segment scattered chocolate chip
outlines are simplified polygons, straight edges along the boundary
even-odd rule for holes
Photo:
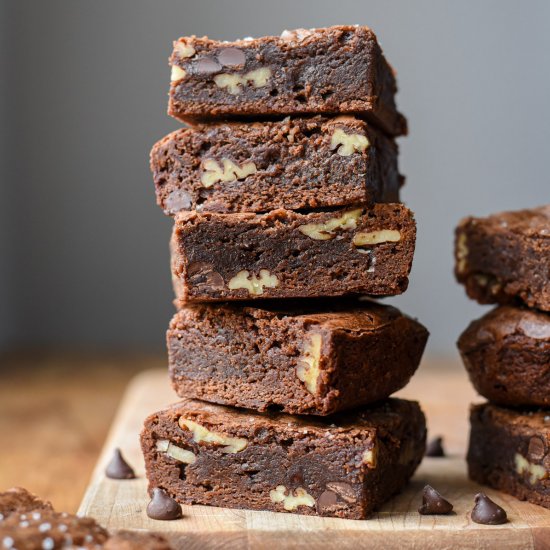
[[[319,514],[325,511],[328,511],[337,504],[337,496],[334,492],[326,490],[322,493],[317,500],[316,504],[316,508]]]
[[[244,65],[246,60],[245,53],[241,50],[237,48],[226,48],[220,51],[217,56],[218,61],[224,66],[232,67],[236,67]]]
[[[197,74],[210,74],[215,73],[221,71],[222,67],[220,64],[213,59],[209,58],[202,58],[197,61],[194,65],[195,70]]]
[[[475,497],[475,504],[471,514],[471,519],[475,522],[480,524],[495,525],[503,524],[507,522],[507,516],[506,511],[483,493],[478,493]]]
[[[419,507],[418,512],[423,515],[433,515],[448,514],[453,510],[453,506],[450,502],[443,498],[439,492],[429,485],[425,485],[423,492],[423,496],[422,505]]]
[[[105,473],[108,478],[115,479],[133,479],[136,477],[134,471],[131,467],[125,460],[122,455],[120,449],[116,448],[114,452],[113,456],[106,468]]]
[[[174,520],[182,517],[182,507],[161,488],[154,488],[151,500],[147,506],[146,512],[149,518],[157,520]]]
[[[544,457],[545,453],[545,446],[543,440],[539,437],[534,436],[529,440],[528,452],[528,456],[529,460],[534,461],[539,461]]]
[[[429,441],[426,448],[425,456],[432,457],[446,457],[445,452],[443,446],[443,438],[439,436]]]

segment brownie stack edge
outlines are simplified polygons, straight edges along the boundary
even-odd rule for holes
[[[177,502],[358,519],[366,518],[407,483],[424,455],[426,428],[424,416],[417,402],[388,398],[408,383],[418,366],[429,334],[423,325],[392,307],[380,305],[370,298],[396,295],[406,291],[415,248],[416,226],[413,213],[398,201],[404,179],[398,171],[396,137],[407,132],[406,120],[395,108],[395,74],[385,59],[374,34],[367,27],[341,26],[322,29],[286,31],[279,37],[252,38],[229,43],[188,36],[173,43],[169,114],[191,126],[177,130],[155,144],[150,155],[158,206],[175,220],[170,247],[176,311],[167,333],[170,379],[181,401],[147,418],[141,438],[150,490],[161,488]]]
[[[455,276],[464,286],[469,297],[483,304],[497,304],[492,310],[470,324],[460,336],[457,345],[470,379],[478,393],[487,399],[486,403],[472,406],[470,416],[471,431],[467,459],[470,477],[476,481],[506,492],[520,499],[550,508],[550,205],[537,208],[496,214],[483,218],[466,218],[457,226],[455,244]]]

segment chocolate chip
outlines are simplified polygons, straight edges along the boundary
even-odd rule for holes
[[[217,58],[220,63],[225,66],[232,67],[236,67],[244,65],[246,60],[245,53],[241,50],[237,48],[225,48],[218,53]]]
[[[439,436],[432,439],[427,445],[425,453],[425,456],[432,457],[446,457],[445,452],[443,446],[443,438]]]
[[[326,488],[336,493],[340,498],[346,502],[351,503],[356,502],[357,498],[354,490],[352,486],[346,483],[342,482],[331,482],[326,484]]]
[[[165,201],[165,209],[168,214],[174,214],[182,210],[187,210],[191,209],[192,203],[192,198],[190,194],[185,191],[181,190],[175,190],[168,195]]]
[[[453,506],[450,502],[443,498],[439,492],[429,485],[425,485],[423,492],[423,496],[422,505],[419,507],[418,512],[423,515],[433,515],[448,514],[453,510]]]
[[[146,512],[149,518],[157,520],[174,520],[182,517],[182,507],[161,488],[154,488],[152,498],[147,507]]]
[[[195,70],[197,74],[210,74],[218,72],[222,69],[221,65],[213,59],[209,58],[202,58],[197,61],[194,65]]]
[[[116,448],[114,451],[113,457],[107,466],[105,471],[105,475],[109,478],[114,479],[133,479],[136,477],[134,471],[131,466],[127,463],[123,457],[119,448]]]
[[[337,504],[337,495],[331,491],[324,491],[317,500],[316,507],[319,514],[325,511],[328,511]]]
[[[528,456],[529,460],[534,461],[540,461],[544,457],[545,453],[545,446],[543,440],[539,437],[534,436],[530,439],[528,449]]]
[[[507,522],[507,515],[504,509],[498,505],[483,493],[480,493],[475,496],[475,504],[471,514],[471,519],[475,522],[480,524],[495,525],[503,524]]]

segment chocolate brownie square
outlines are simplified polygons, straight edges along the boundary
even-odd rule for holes
[[[463,220],[456,230],[455,256],[456,260],[455,273],[459,282],[465,285],[468,296],[483,304],[490,303],[523,303],[530,307],[550,312],[550,204],[537,208],[496,214],[485,218],[470,217]]]
[[[470,324],[460,337],[457,345],[473,385],[479,393],[494,403],[512,406],[533,406],[550,407],[550,314],[518,307],[500,306]]]
[[[325,212],[302,213],[285,210],[276,210],[266,214],[241,214],[181,213],[177,216],[171,244],[173,281],[178,303],[266,298],[294,298],[364,294],[381,296],[400,294],[406,290],[415,247],[416,226],[412,213],[401,204],[377,204],[372,210],[356,208]]]
[[[392,307],[379,305],[369,301],[350,299],[314,299],[309,301],[287,302],[273,301],[244,304],[197,304],[186,307],[174,315],[167,334],[170,374],[174,390],[181,396],[261,411],[280,410],[288,413],[325,415],[382,400],[406,385],[418,367],[428,336],[427,330],[420,324]]]
[[[398,171],[396,144],[362,120],[347,116],[332,118],[318,116],[308,119],[299,118],[259,123],[221,123],[180,129],[160,140],[151,151],[151,163],[158,203],[168,215],[172,215],[181,210],[221,212],[264,212],[280,208],[292,210],[334,207],[362,204],[369,206],[376,202],[399,202],[399,190],[403,180]]]
[[[390,399],[376,407],[328,417],[299,417],[280,414],[264,414],[191,400],[184,400],[147,418],[141,437],[150,491],[159,486],[181,504],[196,504],[358,519],[364,519],[394,494],[402,489],[417,467],[424,453],[426,431],[424,415],[416,402]]]
[[[285,31],[281,36],[223,42],[193,36],[181,38],[175,42],[170,62],[172,68],[169,109],[169,114],[185,122],[233,118],[283,117],[289,115],[320,114],[350,114],[363,117],[391,135],[401,135],[407,132],[406,120],[397,110],[395,104],[396,83],[394,73],[384,57],[375,35],[367,26],[336,26],[320,29]]]
[[[510,494],[521,500],[524,500],[550,508],[550,411],[529,412],[504,408],[488,403],[471,407],[471,430],[469,448],[467,458],[469,474],[473,480]]]

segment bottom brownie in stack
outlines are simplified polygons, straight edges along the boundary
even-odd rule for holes
[[[459,225],[456,234],[456,273],[458,280],[464,284],[469,295],[482,303],[496,303],[500,305],[470,325],[461,335],[457,344],[470,378],[477,391],[491,402],[472,407],[470,443],[467,457],[470,478],[509,493],[520,499],[550,508],[550,313],[550,206],[528,210],[496,214],[485,218],[468,218]]]
[[[142,445],[150,488],[161,487],[174,499],[183,504],[199,504],[358,519],[366,518],[377,507],[402,488],[413,474],[424,454],[426,430],[424,416],[417,403],[398,399],[389,399],[378,406],[323,418],[300,417],[281,414],[265,414],[191,400],[185,400],[148,417],[142,435]]]

